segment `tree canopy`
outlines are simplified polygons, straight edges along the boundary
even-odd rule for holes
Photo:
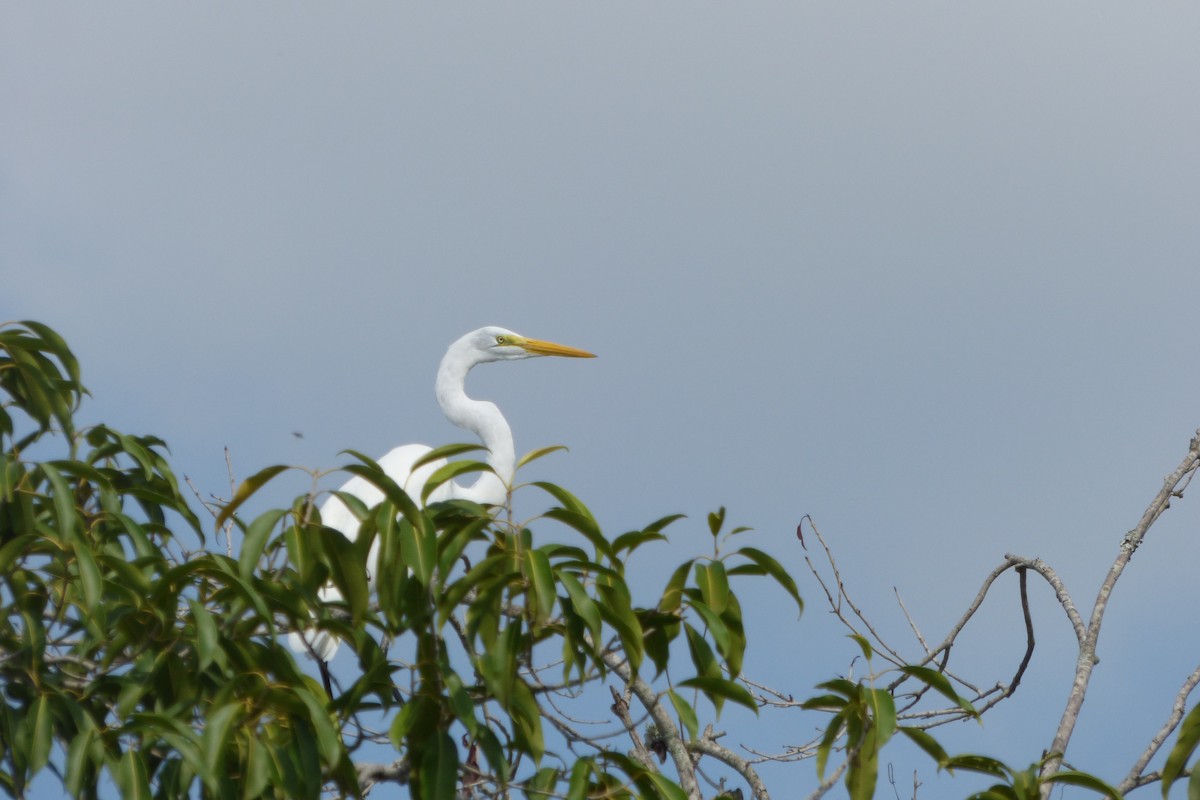
[[[1003,692],[971,694],[946,669],[954,634],[912,664],[848,615],[846,621],[868,667],[862,678],[833,677],[806,699],[745,680],[744,581],[765,581],[800,613],[804,603],[789,571],[719,509],[708,515],[705,551],[669,567],[649,600],[627,580],[629,564],[680,522],[677,514],[610,536],[581,500],[559,485],[537,481],[520,489],[544,495],[547,508],[533,520],[463,501],[423,504],[433,486],[485,464],[457,460],[435,474],[422,497],[410,497],[368,458],[357,454],[345,472],[375,483],[387,498],[373,509],[343,495],[362,523],[354,540],[321,524],[318,494],[303,494],[285,508],[253,509],[264,485],[290,468],[276,465],[251,476],[207,519],[193,504],[168,463],[165,441],[77,422],[85,391],[75,356],[55,331],[34,321],[0,327],[0,789],[25,798],[35,777],[51,775],[74,797],[273,797],[362,796],[380,782],[402,783],[413,797],[770,797],[753,759],[724,745],[712,724],[726,706],[784,705],[818,715],[819,735],[785,759],[815,761],[817,796],[839,783],[853,799],[875,796],[883,747],[900,736],[930,756],[930,768],[986,774],[996,783],[979,797],[1035,798],[1054,783],[1080,786],[1110,798],[1121,793],[1093,776],[1061,768],[1062,730],[1048,756],[1021,770],[979,755],[949,755],[930,732],[932,722],[974,719],[1015,690],[1026,664]],[[285,633],[305,628],[335,634],[353,653],[357,668],[326,685],[287,647]],[[1183,775],[1200,738],[1200,715],[1183,716],[1184,693],[1169,733],[1183,723],[1163,774],[1138,773],[1122,792],[1161,778],[1163,790]],[[1195,439],[1186,458],[1130,550],[1195,471],[1198,456]],[[596,734],[567,710],[581,700],[608,710],[611,724]],[[1007,570],[1055,578],[1045,566],[1011,556],[983,586]],[[1080,626],[1082,648],[1098,629],[1102,610]],[[368,553],[379,545],[378,579],[372,592]],[[471,448],[452,445],[429,457],[463,457]],[[830,600],[844,597],[840,581],[825,587]],[[1200,781],[1192,776],[1188,796],[1200,796]],[[335,586],[340,600],[320,593]]]

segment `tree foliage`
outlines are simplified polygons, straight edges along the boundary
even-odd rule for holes
[[[364,456],[345,470],[377,485],[387,498],[373,509],[345,496],[362,521],[354,541],[323,525],[314,495],[246,516],[263,487],[287,469],[274,466],[248,478],[216,513],[216,527],[201,522],[168,464],[162,440],[76,423],[85,392],[75,358],[61,338],[46,326],[27,321],[0,330],[0,790],[24,798],[35,776],[51,774],[72,797],[97,797],[110,786],[126,797],[316,797],[324,791],[359,797],[381,780],[406,784],[414,798],[510,796],[700,798],[702,763],[719,763],[758,797],[769,796],[751,761],[722,746],[708,722],[729,703],[756,711],[772,698],[742,676],[748,644],[738,587],[745,578],[768,582],[799,611],[804,607],[794,579],[775,557],[750,544],[746,529],[727,526],[723,508],[708,516],[711,549],[664,571],[662,588],[645,604],[627,581],[628,566],[645,544],[664,539],[677,514],[610,538],[583,502],[561,486],[540,481],[521,490],[543,493],[549,508],[532,521],[463,501],[421,505]],[[840,779],[853,799],[875,795],[882,749],[898,734],[917,745],[937,768],[984,773],[999,781],[979,797],[1034,798],[1051,782],[1079,785],[1113,797],[1117,792],[1090,775],[1032,767],[1022,772],[982,756],[950,756],[897,699],[941,696],[957,719],[979,713],[937,665],[895,662],[860,679],[827,680],[801,707],[824,714],[822,731],[809,752],[825,788]],[[325,687],[287,647],[284,632],[311,628],[336,635],[354,656],[354,674]],[[608,685],[618,736],[583,731],[563,707]],[[1170,763],[1168,781],[1183,775],[1200,735],[1192,712]],[[213,530],[238,533],[238,551],[209,547]],[[430,483],[485,466],[455,461]],[[371,548],[377,545],[379,579],[372,588],[368,567]],[[854,637],[869,664],[876,654],[867,637]],[[463,455],[457,445],[430,457]]]

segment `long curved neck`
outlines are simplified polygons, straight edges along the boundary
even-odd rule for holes
[[[476,434],[488,450],[487,462],[496,473],[482,473],[472,486],[455,486],[454,497],[487,504],[500,505],[505,504],[515,469],[515,450],[511,429],[498,408],[491,402],[475,400],[466,395],[464,386],[467,373],[476,363],[464,357],[459,349],[452,347],[442,361],[438,371],[435,387],[438,403],[447,419],[454,424]]]

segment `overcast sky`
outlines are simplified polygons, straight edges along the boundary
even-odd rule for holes
[[[1004,553],[1042,557],[1059,571],[1080,606],[1090,607],[1106,567],[1200,424],[1196,338],[1200,272],[1200,5],[1181,3],[354,4],[294,3],[5,4],[0,11],[0,320],[34,318],[60,329],[79,354],[92,395],[84,417],[168,440],[175,465],[207,491],[224,493],[224,446],[241,477],[274,462],[333,467],[346,447],[381,455],[397,443],[462,441],[434,404],[433,372],[449,341],[489,323],[596,351],[595,362],[547,360],[481,367],[468,389],[504,408],[522,452],[553,443],[571,447],[528,471],[574,490],[614,535],[673,511],[690,514],[639,574],[649,603],[665,578],[659,566],[708,547],[703,515],[719,505],[795,571],[809,607],[799,624],[782,593],[745,587],[754,618],[748,674],[801,696],[848,665],[856,649],[829,620],[793,535],[802,514],[814,516],[862,604],[914,659],[921,657],[891,594],[895,586],[929,639],[939,640]],[[1200,498],[1186,497],[1155,528],[1116,591],[1083,719],[1068,758],[1117,782],[1165,718],[1177,688],[1200,659],[1196,568],[1200,554]],[[1034,586],[1038,649],[1018,695],[979,725],[944,732],[947,745],[1029,764],[1051,741],[1074,668],[1073,637],[1048,588]],[[1010,574],[952,663],[982,686],[1011,679],[1025,640]],[[778,714],[750,727],[733,717],[730,737],[768,750],[809,737],[813,720]],[[897,752],[898,775],[920,768],[924,796],[963,796],[967,786],[938,780],[927,760]],[[808,761],[783,786],[817,782]],[[279,487],[281,502],[305,485]]]

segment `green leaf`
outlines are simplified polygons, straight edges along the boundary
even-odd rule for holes
[[[894,700],[891,694],[884,689],[867,689],[866,697],[871,706],[876,739],[875,747],[881,747],[889,741],[896,729],[896,710]]]
[[[0,501],[11,502],[18,487],[27,474],[24,468],[20,462],[6,453],[0,453]]]
[[[844,678],[837,678],[818,684],[817,688],[825,689],[839,694],[850,700],[857,701],[860,697],[862,688],[860,684],[854,682]]]
[[[834,744],[838,738],[845,722],[849,718],[848,709],[844,709],[834,715],[826,726],[820,742],[818,744],[817,750],[816,765],[818,777],[823,781],[830,754]]]
[[[266,789],[273,782],[278,782],[278,775],[274,768],[273,760],[270,752],[260,737],[248,737],[245,765],[245,777],[242,789],[242,799],[247,800],[263,796]]]
[[[604,536],[594,519],[588,514],[582,514],[573,510],[564,508],[553,508],[544,513],[544,517],[564,523],[584,535],[595,548],[598,553],[607,557],[611,563],[618,560],[612,546]]]
[[[833,694],[826,694],[812,697],[802,703],[801,708],[808,710],[822,710],[829,711],[840,710],[846,707],[847,703],[847,698],[841,695]]]
[[[970,702],[958,695],[947,678],[941,673],[931,668],[911,665],[900,667],[902,672],[924,683],[953,702],[964,711],[974,717],[978,717],[978,713]]]
[[[630,607],[627,589],[622,584],[619,590],[616,586],[601,585],[596,586],[604,601],[597,606],[601,615],[617,633],[632,670],[636,673],[641,663],[644,654],[643,633],[639,620]]]
[[[517,461],[516,468],[518,470],[533,461],[555,452],[560,451],[568,451],[567,447],[560,445],[555,445],[537,449],[525,454]]]
[[[589,519],[595,524],[594,517],[584,504],[574,495],[567,490],[553,483],[539,481],[530,484],[542,489],[553,496],[564,508]]]
[[[389,476],[379,466],[376,462],[358,451],[347,450],[346,453],[360,460],[362,464],[350,464],[342,467],[341,471],[363,479],[381,491],[387,499],[391,501],[400,512],[415,528],[424,529],[425,519],[416,502]]]
[[[722,674],[714,653],[704,638],[690,623],[684,623],[685,634],[688,642],[689,649],[693,663],[699,676],[706,677],[721,678]]]
[[[238,508],[264,485],[279,474],[293,468],[283,465],[274,465],[261,470],[243,481],[234,494],[233,498],[220,511],[216,519],[215,526],[218,530],[230,519]]]
[[[993,758],[972,754],[963,754],[961,755],[953,756],[945,760],[943,767],[951,772],[956,769],[961,769],[972,772],[990,775],[1002,779],[1008,780],[1011,772],[1004,763]]]
[[[366,613],[369,603],[369,590],[366,572],[353,542],[347,539],[341,532],[334,529],[325,529],[321,544],[330,567],[332,582],[346,602],[355,621],[361,620]]]
[[[576,761],[571,770],[568,786],[567,800],[585,800],[593,767],[592,760],[585,757]]]
[[[421,497],[421,504],[426,504],[429,498],[439,487],[461,475],[473,473],[488,472],[494,473],[493,468],[486,462],[470,460],[468,461],[456,461],[445,464],[434,471],[428,478],[422,488]]]
[[[620,553],[627,550],[631,553],[639,547],[651,541],[667,541],[666,536],[657,532],[641,530],[643,531],[632,531],[622,534],[612,541],[612,548],[615,553]]]
[[[196,644],[199,670],[203,670],[218,657],[220,645],[218,632],[216,624],[211,614],[202,604],[188,597],[187,601],[191,611],[196,634]]]
[[[405,748],[405,740],[418,725],[421,720],[423,707],[428,701],[424,698],[419,698],[402,706],[393,719],[389,729],[389,737],[393,745],[399,752]]]
[[[938,764],[940,769],[949,757],[937,740],[926,731],[918,728],[906,726],[900,726],[898,730],[918,746]]]
[[[1162,771],[1162,794],[1165,799],[1172,784],[1180,777],[1200,742],[1200,705],[1197,705],[1188,713],[1180,727],[1175,744],[1169,753]]]
[[[706,564],[698,562],[695,566],[696,584],[700,590],[705,604],[715,613],[719,615],[726,609],[729,601],[729,588],[725,568],[721,561],[712,561]]]
[[[668,800],[687,800],[687,795],[679,785],[657,772],[647,771],[645,774],[653,785],[658,794],[658,797]]]
[[[538,549],[525,551],[526,567],[531,588],[536,602],[537,618],[538,622],[545,622],[552,614],[556,598],[555,582],[549,559],[543,550]]]
[[[240,716],[241,704],[235,701],[226,704],[207,716],[201,740],[202,759],[204,768],[201,777],[206,786],[214,793],[218,793],[222,782],[227,773],[224,762],[226,751],[230,745],[231,729],[236,718]]]
[[[665,613],[674,613],[681,607],[684,589],[687,577],[692,569],[694,559],[690,559],[677,567],[668,581],[658,605],[658,610]]]
[[[428,587],[432,580],[437,561],[437,533],[434,528],[423,526],[416,528],[410,524],[402,524],[396,529],[401,558],[421,585]]]
[[[527,792],[536,793],[535,796],[552,795],[554,789],[557,785],[561,776],[561,770],[553,767],[543,767],[536,772],[528,781],[525,787]]]
[[[439,800],[443,798],[452,798],[456,796],[458,772],[458,753],[454,741],[447,732],[441,731],[436,737],[434,744],[424,750],[420,771],[421,779],[419,796],[427,800]]]
[[[595,603],[587,593],[581,582],[571,573],[560,570],[557,574],[559,582],[566,590],[575,611],[583,620],[592,638],[593,646],[597,647],[601,645],[602,622],[600,613]]]
[[[79,521],[74,501],[74,494],[60,471],[50,463],[42,463],[41,468],[51,486],[51,492],[56,519],[58,536],[65,540],[79,531]]]
[[[709,633],[713,638],[720,653],[727,658],[731,650],[731,633],[723,620],[704,603],[699,601],[693,601],[690,605],[703,619]]]
[[[849,634],[847,638],[850,638],[858,644],[865,659],[869,662],[873,656],[873,649],[867,639],[859,634]]]
[[[723,525],[726,514],[726,510],[723,505],[715,512],[708,514],[708,523],[711,534],[714,538],[718,536]]]
[[[45,324],[31,320],[24,320],[20,323],[38,336],[45,350],[53,354],[60,362],[66,370],[71,381],[75,383],[80,383],[80,371],[77,360],[64,339],[55,331]]]
[[[1056,773],[1043,780],[1048,783],[1059,783],[1086,788],[1108,797],[1112,800],[1122,800],[1122,795],[1118,790],[1094,775],[1078,771],[1065,770]]]
[[[631,531],[617,537],[613,543],[613,550],[617,553],[627,550],[631,553],[640,546],[651,541],[667,541],[667,537],[660,531],[677,520],[685,518],[683,514],[672,514],[659,519],[639,531]]]
[[[685,699],[672,689],[668,691],[668,696],[672,703],[675,710],[688,734],[689,739],[695,739],[698,733],[699,727],[698,718],[695,711],[692,707]]]
[[[512,717],[517,745],[532,757],[536,764],[545,752],[541,719],[541,713],[531,690],[522,680],[516,680],[512,686],[512,701],[508,709]]]
[[[410,472],[415,472],[422,467],[443,460],[448,460],[469,452],[486,451],[486,447],[480,444],[456,443],[441,446],[430,450],[424,455],[413,462]]]
[[[103,600],[103,590],[104,582],[99,568],[92,553],[82,540],[76,540],[74,550],[83,592],[84,600],[88,613],[95,615],[103,615],[104,611]]]
[[[311,722],[321,760],[327,766],[332,766],[338,762],[342,751],[340,734],[323,702],[306,685],[295,688],[295,693],[309,712],[307,718]]]
[[[287,509],[274,509],[266,512],[257,517],[249,526],[244,536],[238,562],[240,576],[244,579],[248,579],[254,574],[269,536],[281,518],[288,513]]]
[[[851,800],[870,800],[874,797],[878,779],[878,755],[879,745],[875,730],[871,729],[850,755],[845,783]]]
[[[743,547],[736,553],[749,559],[773,578],[781,585],[795,601],[799,611],[803,611],[803,603],[796,584],[794,580],[778,561],[766,553],[753,547]]]
[[[145,763],[141,755],[133,748],[124,753],[114,776],[115,781],[121,789],[122,797],[132,800],[150,800],[152,795]]]
[[[71,741],[67,752],[66,771],[64,783],[64,788],[70,796],[80,796],[83,792],[84,786],[90,784],[89,775],[91,765],[90,752],[93,744],[98,737],[90,717],[83,716],[84,723]]]
[[[660,532],[668,526],[681,519],[685,519],[687,515],[681,514],[672,514],[660,518],[646,526],[642,531],[656,533]]]
[[[756,702],[748,690],[740,684],[724,678],[698,676],[681,682],[677,686],[698,689],[716,705],[716,698],[726,699],[744,706],[752,710],[757,714],[759,710]]]
[[[34,702],[31,711],[31,739],[28,754],[28,769],[30,776],[35,775],[48,764],[53,738],[53,716],[49,697],[44,694],[38,696]]]

